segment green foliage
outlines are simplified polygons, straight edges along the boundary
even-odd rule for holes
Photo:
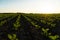
[[[38,30],[41,26],[35,25],[35,26]]]
[[[42,28],[42,30],[44,33],[48,33],[46,32],[50,29],[46,28],[47,29]]]
[[[16,38],[16,34],[11,34],[13,35],[9,34],[8,33],[8,38],[11,40],[19,40]]]
[[[48,37],[52,40],[58,40],[56,39],[60,37],[57,35],[53,36],[51,35]]]
[[[51,24],[52,27],[55,27],[57,25],[55,24]]]
[[[43,23],[46,24],[46,21],[44,20],[39,20]]]
[[[43,29],[45,28],[42,28],[43,34],[47,36],[50,34],[48,34],[49,28]]]
[[[20,28],[20,26],[19,22],[18,22],[14,24],[15,29],[17,29],[19,26]]]
[[[12,35],[8,34],[8,38],[11,39],[13,38]]]
[[[0,22],[0,26],[1,26],[7,21],[5,20]]]
[[[51,32],[51,28],[53,31],[54,27],[56,27],[56,23],[55,23],[55,20],[57,23],[60,22],[60,15],[59,15],[59,18],[57,18],[58,16],[55,17],[51,15],[49,17],[48,15],[45,16],[45,15],[42,15],[42,14],[39,15],[39,14],[35,14],[33,15],[33,14],[28,14],[26,15],[26,14],[21,15],[27,20],[28,23],[31,23],[31,25],[33,28],[31,29],[33,34],[34,33],[37,32],[38,35],[40,35],[39,33],[43,33],[41,35],[45,36],[51,39],[51,40],[57,40],[59,38],[59,35],[57,35],[55,34],[54,37]],[[0,22],[0,26],[3,26],[3,24],[17,16],[16,14],[2,14],[0,15],[0,20],[4,19],[4,18],[8,18],[8,19],[4,20]],[[20,23],[20,14],[18,14],[18,17],[17,20],[13,23],[14,29],[15,31],[18,30],[19,27],[21,26],[22,29],[21,29],[23,31],[24,34],[21,35],[24,35],[26,32],[23,29]],[[18,40],[17,35],[16,34],[8,34],[8,37],[10,40]],[[38,24],[37,21],[42,24],[41,25],[43,25],[43,27]],[[8,17],[12,16],[11,18],[8,18]],[[38,32],[39,31],[41,30],[41,32]],[[39,29],[38,31],[36,29]],[[47,26],[47,28],[45,28]],[[31,17],[31,18],[28,17]],[[30,29],[28,30],[29,31]],[[29,16],[27,17],[27,16]],[[33,20],[33,19],[35,19]],[[35,21],[35,20],[37,20]],[[23,23],[23,24],[25,24]],[[29,27],[31,27],[29,26]],[[24,27],[24,28],[26,28]],[[32,18],[32,19],[31,18]],[[25,21],[25,20],[24,21]],[[57,20],[57,21],[56,21]],[[58,25],[58,24],[57,24]],[[6,26],[7,26],[7,25]],[[24,25],[23,25],[24,26]],[[33,26],[32,26],[33,25]],[[9,26],[8,26],[9,27]],[[33,26],[34,26],[34,27]],[[3,28],[3,27],[2,27]],[[40,28],[40,29],[39,28]],[[30,32],[31,32],[31,31]],[[34,36],[35,36],[35,35]],[[38,37],[39,37],[39,36]]]
[[[20,15],[19,15],[16,21],[13,25],[16,31],[18,28],[19,26],[20,28]]]

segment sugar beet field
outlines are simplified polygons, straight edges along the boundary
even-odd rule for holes
[[[28,14],[16,13],[12,13],[14,14],[10,13],[3,13],[5,14],[0,13],[0,40],[60,40],[60,14]]]

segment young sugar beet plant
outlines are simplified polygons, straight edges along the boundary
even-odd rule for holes
[[[49,35],[51,36],[47,36],[52,40],[56,40],[60,37],[57,35],[53,35],[55,36]]]
[[[2,21],[0,22],[0,26],[3,26],[4,22],[5,24],[7,20]]]
[[[19,26],[20,28],[20,15],[19,15],[16,21],[13,25],[16,31],[18,28]]]
[[[17,39],[16,34],[8,34],[8,38],[11,40],[18,40],[18,37]]]
[[[49,28],[44,29],[43,27],[42,29],[43,33],[41,34],[48,36],[48,34]]]

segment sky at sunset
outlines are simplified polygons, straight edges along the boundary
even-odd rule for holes
[[[60,13],[60,0],[0,0],[0,13],[3,12],[19,12],[32,13]]]

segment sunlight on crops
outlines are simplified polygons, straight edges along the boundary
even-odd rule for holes
[[[38,40],[60,40],[60,30],[59,32],[60,28],[59,30],[60,26],[60,14],[36,14],[30,13],[32,14],[22,13],[17,13],[13,14],[15,13],[9,14],[5,13],[7,14],[3,13],[5,14],[1,14],[0,19],[0,29],[1,33],[0,34],[1,40],[5,40],[3,39],[8,40],[6,39],[10,40],[8,39],[13,40],[26,40],[24,39],[28,40],[26,39],[31,40],[31,39],[35,40],[36,38],[36,40],[40,39]],[[32,36],[31,37],[31,35],[32,35]],[[33,38],[32,39],[32,37],[33,37]]]

